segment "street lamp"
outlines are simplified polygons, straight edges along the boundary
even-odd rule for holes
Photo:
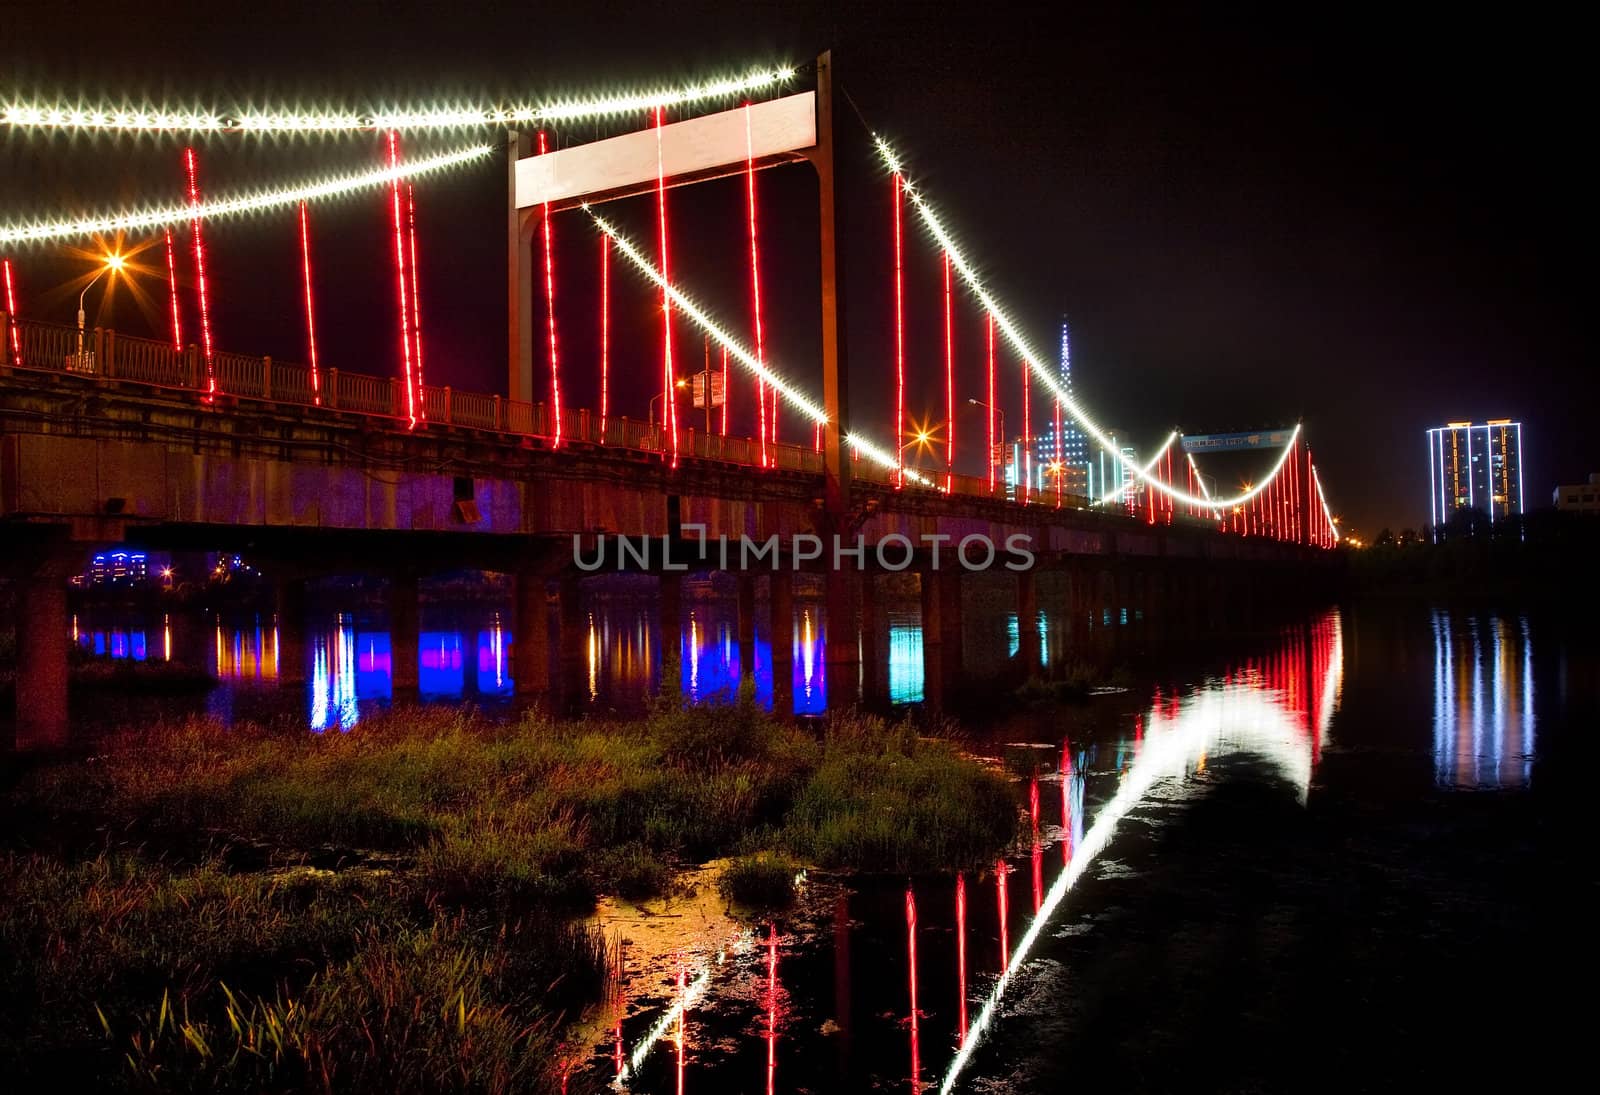
[[[80,368],[83,364],[85,323],[85,311],[84,304],[87,291],[103,276],[108,272],[120,272],[124,266],[124,260],[120,254],[108,254],[103,266],[85,286],[81,293],[77,313],[77,356]]]
[[[657,402],[663,400],[667,393],[663,392],[653,396],[649,402],[648,412],[649,418],[649,424],[653,426],[655,424],[654,415],[654,408]],[[687,379],[677,379],[674,385],[675,389],[681,390],[689,387]],[[663,425],[665,425],[665,415],[663,412]]]

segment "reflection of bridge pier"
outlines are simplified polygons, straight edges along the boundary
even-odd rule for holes
[[[773,711],[781,715],[788,715],[793,712],[794,694],[793,688],[794,576],[793,571],[780,568],[772,572],[769,579],[770,650],[772,683]]]
[[[275,624],[278,660],[278,678],[280,686],[297,688],[303,687],[307,679],[306,617],[307,609],[307,579],[288,572],[279,576],[275,584]]]
[[[420,697],[419,667],[420,663],[420,634],[419,575],[415,569],[404,567],[390,572],[386,606],[389,614],[392,694],[395,703],[415,703]]]
[[[15,638],[16,658],[15,698],[16,708],[16,744],[18,748],[46,748],[66,744],[69,719],[68,675],[69,619],[65,582],[81,562],[83,553],[61,537],[46,535],[31,545],[25,544],[10,559],[16,594]]]
[[[957,681],[961,675],[963,626],[961,596],[961,571],[942,566],[938,569],[925,569],[920,572],[921,613],[923,634],[924,688],[925,702],[934,709],[941,709],[948,703],[947,686]]]

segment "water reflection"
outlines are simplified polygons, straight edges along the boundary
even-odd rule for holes
[[[1437,609],[1431,619],[1434,650],[1433,756],[1436,782],[1442,786],[1509,788],[1525,786],[1529,779],[1535,748],[1535,714],[1533,693],[1532,648],[1527,618],[1467,615]]]
[[[1139,710],[1117,715],[1117,733],[1049,743],[1057,766],[1022,785],[1030,840],[1018,856],[1002,858],[989,870],[942,879],[856,881],[854,894],[835,903],[833,932],[821,930],[825,904],[817,904],[815,929],[797,935],[788,1000],[795,1016],[778,1045],[772,1003],[776,974],[771,929],[754,934],[749,945],[698,957],[683,980],[630,987],[647,1032],[624,1059],[619,1085],[650,1091],[672,1087],[685,1056],[669,1043],[651,1058],[653,1044],[680,1029],[686,999],[695,1005],[696,1079],[714,1091],[758,1088],[755,1070],[765,1066],[768,1091],[773,1089],[780,1054],[790,1089],[951,1090],[975,1063],[986,1034],[1005,1019],[1004,1003],[1039,955],[1042,941],[1060,933],[1070,893],[1110,846],[1122,821],[1153,799],[1178,799],[1239,768],[1232,760],[1246,755],[1303,802],[1338,703],[1343,670],[1343,632],[1336,614],[1284,634],[1274,648],[1192,688],[1155,693]],[[617,1077],[615,1035],[608,1026],[600,1036],[593,1064],[609,1080]]]

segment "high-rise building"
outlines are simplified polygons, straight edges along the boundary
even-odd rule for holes
[[[1448,523],[1460,511],[1475,511],[1495,521],[1521,515],[1524,511],[1521,459],[1521,423],[1498,418],[1482,424],[1454,422],[1427,431],[1429,456],[1430,528]]]
[[[1087,438],[1070,417],[1063,412],[1061,436],[1056,437],[1053,400],[1045,400],[1044,407],[1049,419],[1046,429],[1034,438],[1036,461],[1041,468],[1048,468],[1059,460],[1067,465],[1088,467],[1089,459]],[[1072,380],[1069,324],[1064,317],[1061,323],[1058,370],[1061,387],[1069,395],[1072,391]]]

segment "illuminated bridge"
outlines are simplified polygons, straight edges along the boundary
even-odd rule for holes
[[[298,636],[307,578],[353,572],[389,574],[396,692],[416,687],[417,580],[431,571],[475,566],[517,575],[514,672],[518,690],[540,695],[561,683],[584,558],[652,571],[662,580],[662,634],[675,633],[683,571],[726,567],[723,543],[778,544],[739,575],[740,641],[753,634],[759,576],[776,635],[792,631],[795,572],[824,575],[829,702],[838,706],[881,695],[877,575],[906,568],[919,574],[929,700],[961,672],[961,576],[1007,561],[1006,543],[1025,543],[1037,566],[1014,573],[1019,619],[1038,617],[1037,570],[1064,572],[1071,616],[1089,622],[1119,613],[1196,631],[1317,593],[1334,570],[1338,534],[1302,429],[1186,440],[1175,430],[1152,456],[1134,458],[1080,406],[988,287],[887,140],[880,138],[895,343],[893,417],[877,423],[851,417],[835,231],[833,85],[826,54],[804,78],[789,70],[629,99],[378,115],[208,114],[10,105],[0,121],[22,132],[63,128],[246,140],[259,133],[381,133],[389,160],[381,170],[227,198],[202,197],[194,147],[185,149],[186,202],[109,216],[0,224],[0,250],[14,253],[106,232],[147,232],[164,244],[172,329],[157,339],[33,319],[8,256],[0,321],[0,564],[18,589],[18,739],[54,740],[66,727],[66,582],[95,544],[247,550],[278,578],[283,677],[304,676]],[[509,380],[503,393],[472,392],[426,383],[414,181],[494,153],[506,156]],[[383,194],[392,222],[397,323],[392,376],[320,366],[308,208],[318,200],[363,187]],[[203,229],[207,221],[276,209],[293,211],[303,284],[306,362],[227,352],[212,345]],[[761,176],[798,164],[818,179],[822,393],[808,393],[766,348],[763,293],[778,280],[763,266]],[[675,187],[736,177],[747,297],[715,308],[673,276],[669,212]],[[943,355],[932,375],[919,375],[907,350],[905,306],[912,269],[939,275]],[[561,303],[552,234],[588,231],[599,248],[598,285],[581,310]],[[617,344],[612,284],[626,275],[649,287],[660,341],[644,350]],[[1068,422],[1113,462],[1116,486],[1034,453],[1040,433],[1059,438]],[[1201,465],[1215,448],[1262,448],[1266,472],[1233,494],[1210,487]],[[400,156],[402,132],[452,130],[505,133],[505,148],[481,145],[410,162]],[[985,399],[958,399],[953,326],[983,330]],[[614,121],[615,136],[551,149],[547,131],[568,120]],[[649,205],[655,229],[648,243],[630,239],[602,211],[628,201]],[[940,391],[946,416],[936,431],[909,423],[906,388]],[[600,328],[598,354],[564,357],[563,327]],[[1008,440],[1001,406],[1020,393],[1022,429]],[[958,431],[958,404],[985,408],[981,429]],[[1021,627],[1021,665],[1038,667],[1038,635]],[[729,422],[735,398],[756,411],[748,431]],[[200,320],[186,340],[180,297]],[[597,405],[574,406],[575,378]],[[775,681],[790,652],[774,642]],[[834,544],[861,550],[835,566]]]

